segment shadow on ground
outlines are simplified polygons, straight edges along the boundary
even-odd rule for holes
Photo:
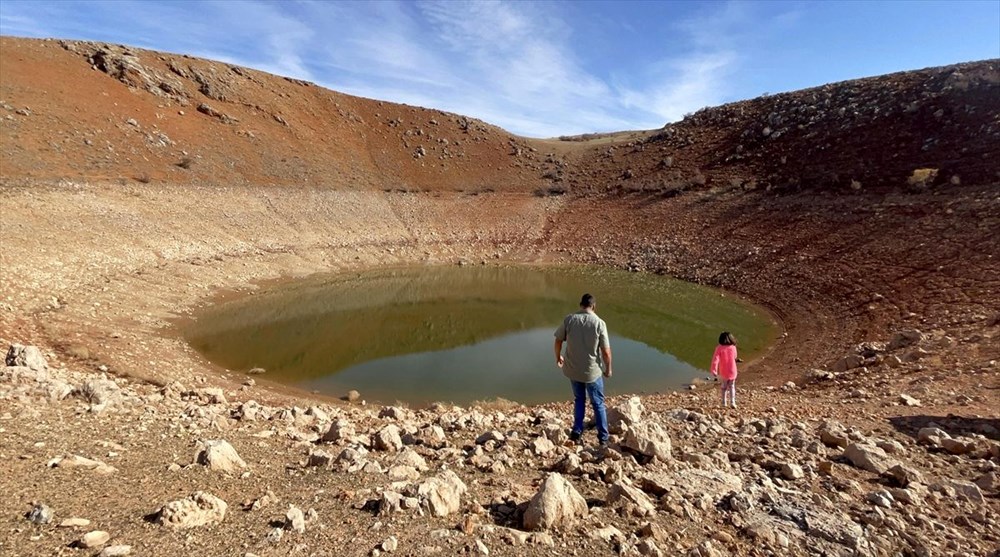
[[[888,420],[897,430],[915,438],[920,429],[926,427],[937,427],[954,436],[972,433],[979,434],[991,439],[1000,441],[1000,418],[980,418],[964,417],[951,414],[945,416],[934,416],[922,415],[893,417]]]

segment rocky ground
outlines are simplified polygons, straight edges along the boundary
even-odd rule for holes
[[[567,439],[568,403],[527,408],[511,403],[465,408],[439,404],[423,409],[350,403],[307,403],[289,406],[256,402],[273,397],[250,378],[234,389],[171,382],[162,386],[71,370],[32,347],[13,346],[0,378],[0,398],[8,403],[0,418],[4,435],[1,458],[10,465],[5,488],[4,549],[14,555],[140,554],[343,555],[403,554],[632,555],[987,555],[999,545],[1000,421],[996,418],[997,360],[954,370],[946,382],[924,364],[955,343],[976,341],[903,330],[887,342],[866,344],[825,370],[811,371],[796,384],[740,390],[740,409],[719,408],[712,384],[691,392],[611,401],[612,446],[598,449],[592,432],[581,447]],[[940,414],[944,407],[963,408],[960,414]]]
[[[0,42],[0,345],[12,347],[0,376],[0,555],[604,555],[996,555],[1000,437],[1000,195],[1000,79],[993,61],[899,74],[758,99],[703,111],[662,130],[547,141],[523,139],[463,116],[349,97],[248,69],[113,45],[2,38]],[[181,341],[172,324],[220,294],[246,295],[264,281],[378,265],[582,262],[666,274],[731,290],[772,309],[786,332],[765,357],[742,370],[739,410],[719,408],[710,382],[684,392],[612,400],[615,430],[609,450],[568,444],[569,403],[524,407],[501,401],[464,409],[442,404],[419,408],[327,400],[273,386],[263,377],[214,368]]]

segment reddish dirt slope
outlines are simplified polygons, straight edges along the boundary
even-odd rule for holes
[[[346,188],[469,191],[502,188],[516,191],[530,181],[534,156],[523,140],[480,121],[435,110],[379,102],[340,94],[310,84],[226,64],[111,45],[57,41],[36,41],[2,38],[3,70],[0,76],[0,94],[10,116],[3,126],[4,176],[40,179],[62,178],[150,182],[321,186]]]

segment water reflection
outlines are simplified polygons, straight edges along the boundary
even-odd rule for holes
[[[605,269],[533,267],[423,267],[311,278],[211,307],[184,331],[189,343],[216,364],[241,372],[257,366],[268,370],[268,378],[337,395],[356,388],[369,400],[419,402],[448,400],[459,403],[501,397],[528,403],[568,398],[569,385],[552,363],[552,332],[585,291],[593,293],[612,334],[616,375],[607,385],[609,393],[662,391],[678,386],[706,366],[719,331],[727,328],[739,337],[744,358],[763,348],[775,335],[775,326],[763,311],[709,289],[660,277]]]

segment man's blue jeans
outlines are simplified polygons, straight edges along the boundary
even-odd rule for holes
[[[574,397],[574,420],[572,432],[579,435],[583,433],[586,402],[589,397],[594,414],[599,441],[607,441],[609,437],[605,405],[605,400],[602,376],[592,383],[584,383],[571,380]]]

